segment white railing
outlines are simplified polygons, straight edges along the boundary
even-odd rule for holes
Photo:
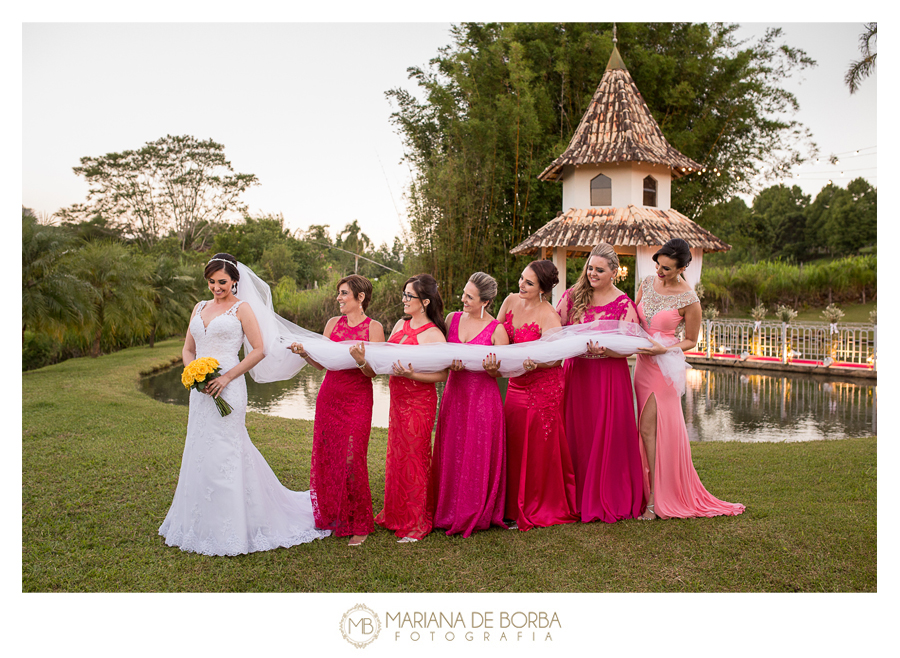
[[[703,320],[696,350],[704,352],[707,356],[726,355],[777,358],[784,364],[797,360],[830,363],[845,363],[857,365],[868,365],[877,370],[877,325],[862,323],[796,323],[786,324],[776,321],[756,322],[752,320]]]

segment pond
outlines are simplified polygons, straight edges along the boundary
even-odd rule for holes
[[[694,441],[788,442],[845,438],[877,434],[876,416],[877,386],[875,381],[849,378],[827,380],[803,374],[781,373],[761,374],[757,371],[734,368],[697,367],[688,371],[686,392],[682,401],[689,437]],[[306,367],[291,381],[258,384],[247,378],[250,410],[281,417],[312,420],[315,412],[316,397],[325,372]],[[181,367],[142,379],[140,385],[142,391],[159,401],[187,405],[189,395],[180,382]],[[380,376],[374,380],[373,426],[387,427],[389,403],[388,377]],[[506,380],[500,379],[501,394],[505,394]],[[444,385],[438,384],[439,395]]]

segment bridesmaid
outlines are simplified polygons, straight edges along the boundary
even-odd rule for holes
[[[527,373],[509,380],[504,408],[507,437],[507,468],[505,518],[514,520],[513,526],[525,532],[535,526],[542,527],[578,521],[575,502],[576,483],[562,417],[563,371],[560,362],[538,363],[526,358],[524,365]],[[560,320],[552,305],[544,299],[558,282],[557,268],[548,260],[537,260],[526,266],[519,280],[519,292],[508,295],[498,314],[511,344],[538,340],[544,332],[560,326]]]
[[[312,504],[317,528],[331,530],[335,536],[351,536],[349,546],[360,546],[374,529],[372,504],[366,460],[371,424],[373,402],[372,379],[375,374],[365,361],[365,342],[384,342],[383,325],[366,316],[365,312],[371,300],[373,288],[369,279],[354,274],[343,278],[337,284],[337,300],[341,316],[330,318],[322,334],[336,342],[348,340],[360,341],[349,349],[360,370],[340,370],[327,372],[317,396],[310,482]],[[308,355],[300,343],[293,343],[290,348],[318,370],[324,369]]]
[[[590,341],[587,355],[565,361],[565,420],[566,434],[574,463],[577,494],[576,508],[583,522],[599,520],[609,523],[640,516],[645,504],[639,436],[635,418],[632,385],[627,359]],[[575,285],[564,293],[556,308],[563,325],[588,323],[596,320],[638,322],[637,310],[630,298],[613,284],[619,268],[618,256],[610,245],[601,242],[591,252]]]
[[[483,363],[486,372],[465,371],[460,361],[454,361],[443,393],[437,422],[428,505],[433,511],[433,526],[447,530],[446,535],[459,534],[467,538],[473,531],[486,529],[492,525],[503,527],[505,469],[505,448],[503,411],[501,398],[496,380],[499,376],[499,364],[494,354],[488,354]],[[448,342],[482,345],[508,345],[507,335],[500,323],[487,312],[497,293],[497,282],[484,272],[476,272],[469,278],[462,295],[463,311],[447,315]]]
[[[635,371],[634,383],[638,401],[640,434],[643,441],[642,457],[646,479],[644,485],[649,497],[649,503],[641,519],[705,517],[742,514],[745,505],[722,501],[711,495],[703,486],[692,463],[691,452],[681,404],[680,393],[673,383],[666,381],[654,357],[670,350],[690,350],[697,342],[702,315],[699,298],[681,276],[691,261],[689,244],[681,238],[668,241],[652,258],[656,263],[656,275],[649,275],[642,282],[637,297],[637,310],[642,326],[652,335],[659,333],[667,345],[653,341],[653,347],[639,350]],[[675,333],[684,324],[684,339],[678,342]]]
[[[447,380],[447,370],[436,373],[417,373],[409,363],[406,367],[398,361],[389,380],[390,398],[388,441],[386,460],[384,509],[374,518],[376,523],[394,532],[400,543],[415,542],[425,537],[432,529],[432,517],[427,505],[427,493],[431,462],[431,440],[437,407],[436,382]],[[417,274],[406,281],[402,295],[404,312],[410,319],[399,320],[394,327],[388,342],[409,345],[446,342],[446,328],[443,316],[443,303],[435,280],[430,274]]]

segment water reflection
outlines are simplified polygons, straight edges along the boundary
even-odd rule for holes
[[[695,368],[688,371],[687,384],[683,405],[688,433],[692,441],[768,441],[787,442],[844,438],[877,434],[876,409],[877,385],[870,380],[847,379],[827,381],[801,374],[783,373],[761,374],[754,371],[731,368]]]
[[[877,386],[870,380],[841,379],[828,381],[799,374],[783,373],[759,374],[755,371],[713,367],[688,370],[686,393],[682,401],[688,433],[691,441],[764,441],[787,442],[842,438],[877,434],[876,417]],[[325,372],[305,367],[298,376],[291,381],[258,384],[247,378],[250,410],[288,418],[314,419],[316,397]],[[189,396],[180,381],[181,368],[176,368],[142,380],[141,389],[150,396],[165,402],[187,405]],[[373,426],[387,427],[389,402],[388,377],[382,376],[374,379]],[[506,380],[500,379],[501,394],[505,394]],[[442,392],[443,384],[438,384],[438,394]]]

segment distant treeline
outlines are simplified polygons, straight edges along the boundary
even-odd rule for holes
[[[776,305],[784,304],[796,309],[825,306],[832,303],[845,304],[865,303],[876,298],[877,286],[877,258],[874,254],[803,264],[793,264],[780,261],[763,261],[730,266],[703,266],[701,280],[704,293],[703,306],[713,304],[725,314],[734,309],[749,309],[760,303],[773,310]]]
[[[77,356],[96,355],[145,343],[152,347],[156,340],[185,333],[191,312],[198,300],[209,296],[202,272],[206,261],[217,252],[229,252],[271,284],[277,312],[312,331],[321,331],[327,319],[337,314],[335,284],[342,276],[356,271],[374,281],[375,291],[368,314],[390,326],[401,316],[400,289],[405,279],[403,245],[397,238],[391,248],[384,244],[376,248],[354,220],[332,239],[325,224],[291,234],[280,216],[245,217],[242,223],[217,223],[206,228],[203,241],[184,251],[179,236],[172,234],[149,245],[96,217],[89,221],[52,223],[23,208],[22,219],[23,251],[22,311],[23,369],[32,369]]]

